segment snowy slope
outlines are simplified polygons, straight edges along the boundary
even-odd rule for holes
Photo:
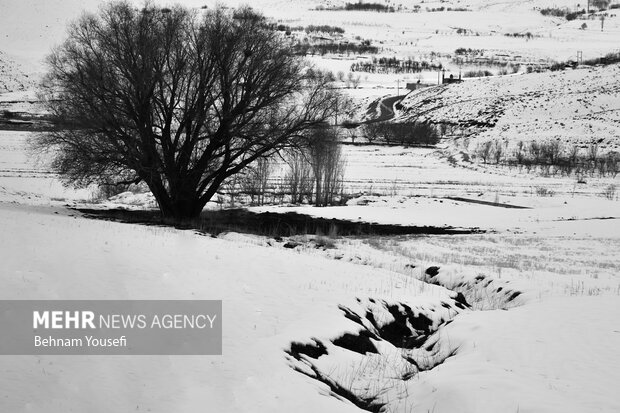
[[[222,299],[224,326],[223,355],[206,357],[1,357],[0,368],[3,372],[0,388],[0,410],[10,412],[26,411],[56,413],[71,411],[107,412],[111,411],[196,412],[206,409],[220,412],[327,411],[354,412],[352,405],[329,396],[326,387],[294,371],[286,361],[284,352],[292,341],[304,341],[316,336],[328,340],[348,331],[355,331],[359,326],[344,316],[338,305],[357,306],[356,297],[406,302],[421,308],[441,307],[440,302],[450,300],[448,291],[399,274],[305,255],[275,247],[268,248],[205,237],[186,231],[95,221],[69,216],[61,210],[0,203],[0,299]]]
[[[601,67],[486,78],[471,79],[459,84],[437,86],[411,93],[402,101],[403,109],[401,119],[415,119],[457,125],[481,132],[479,136],[480,140],[493,138],[511,142],[560,138],[565,143],[585,145],[594,141],[609,149],[617,149],[620,144],[620,86],[617,80],[620,76],[620,64]]]
[[[620,334],[617,327],[617,317],[620,299],[616,297],[566,297],[534,303],[507,311],[478,312],[464,315],[441,331],[439,340],[448,341],[459,349],[458,356],[448,359],[445,363],[428,373],[422,373],[418,386],[414,386],[410,398],[415,401],[412,406],[413,412],[529,412],[544,413],[571,412],[620,412],[620,400],[617,396],[617,384],[620,379],[617,367],[620,363],[620,355],[616,350],[620,344]]]
[[[373,394],[393,412],[494,412],[503,411],[581,412],[616,411],[619,407],[613,391],[620,377],[615,319],[620,307],[620,285],[614,247],[618,242],[617,220],[554,222],[554,218],[567,213],[582,216],[613,215],[618,201],[593,198],[588,204],[564,198],[545,200],[516,198],[513,202],[544,206],[534,223],[541,235],[495,234],[490,236],[449,238],[369,239],[365,248],[351,244],[328,255],[286,249],[273,240],[229,234],[218,240],[188,231],[88,220],[54,204],[50,197],[61,196],[57,181],[30,164],[23,145],[23,132],[0,133],[5,173],[0,190],[0,299],[222,299],[224,303],[224,356],[196,357],[0,357],[0,410],[11,412],[203,411],[234,412],[314,411],[359,412],[350,402],[333,396],[327,386],[293,369],[314,368],[363,394]],[[322,209],[311,213],[389,221],[427,222],[471,224],[475,215],[499,224],[513,219],[503,209],[435,200],[369,199],[369,205]],[[393,315],[376,303],[388,303],[431,318],[431,330],[440,329],[421,349],[400,349],[387,340],[372,340],[379,353],[361,354],[333,344],[346,333],[354,335],[377,328],[345,317],[344,309],[363,316],[370,308],[378,321],[388,322]],[[448,290],[419,281],[419,269],[406,266],[440,264],[442,280],[469,280],[462,275],[493,274],[484,281],[525,292],[518,300],[522,307],[481,312],[458,309]],[[329,352],[316,359],[286,355],[294,342],[305,344],[317,339]],[[429,370],[419,373],[403,360],[405,355]],[[65,190],[67,199],[78,199],[81,194]],[[395,156],[390,163],[408,162],[407,157]],[[381,254],[371,251],[370,244],[386,250]],[[554,236],[553,242],[539,241]]]
[[[9,92],[23,91],[33,87],[34,83],[27,74],[24,73],[22,67],[12,60],[4,53],[0,49],[0,94],[3,96]]]
[[[406,11],[395,13],[354,12],[316,10],[317,6],[340,6],[348,1],[334,0],[258,0],[248,4],[270,17],[289,25],[329,24],[343,27],[350,39],[360,36],[382,47],[387,55],[415,56],[428,55],[434,52],[451,53],[458,47],[482,48],[498,52],[508,50],[520,55],[565,60],[576,55],[577,51],[582,50],[584,58],[596,57],[617,49],[620,19],[613,10],[605,23],[605,31],[598,30],[599,20],[587,21],[588,30],[579,30],[584,21],[577,20],[568,22],[564,19],[542,16],[535,8],[548,6],[575,7],[575,3],[565,0],[522,1],[518,0],[498,1],[477,0],[423,3],[416,0],[401,1]],[[66,25],[81,15],[83,11],[96,11],[103,0],[5,0],[0,3],[0,50],[27,67],[27,73],[38,73],[42,71],[44,58],[52,48],[63,40],[66,34]],[[463,7],[473,10],[469,12],[411,13],[410,9],[417,4],[423,7]],[[198,8],[217,4],[217,0],[183,0],[178,2],[189,7]],[[536,35],[535,39],[507,38],[505,33],[527,33]],[[249,2],[240,0],[230,0],[218,3],[233,7]],[[166,5],[177,2],[165,0],[156,0],[155,4]],[[458,28],[467,29],[468,35],[457,35]],[[135,4],[142,4],[140,0],[130,0]]]

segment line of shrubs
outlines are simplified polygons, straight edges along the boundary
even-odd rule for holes
[[[426,8],[427,13],[428,12],[441,12],[446,11],[467,12],[472,10],[466,8],[460,7],[455,7],[455,8],[440,6],[442,7],[432,8]]]
[[[361,2],[357,3],[346,3],[343,10],[352,11],[365,11],[386,12],[394,12],[394,8],[383,4],[377,3],[366,3]]]
[[[272,23],[268,26],[273,30],[284,32],[288,35],[294,32],[318,33],[337,34],[344,34],[345,30],[341,27],[337,26],[323,25],[310,25],[305,27],[303,26],[291,26],[283,24]]]
[[[358,11],[381,12],[389,12],[391,13],[396,12],[397,9],[392,6],[385,5],[380,3],[369,3],[360,2],[356,3],[347,3],[343,6],[327,6],[320,5],[316,7],[316,10],[323,11],[321,10],[330,11]],[[399,9],[403,7],[401,6]]]
[[[294,52],[298,55],[304,56],[309,54],[312,55],[323,55],[331,53],[338,54],[375,54],[379,53],[379,48],[375,46],[364,43],[365,42],[359,43],[341,42],[335,43],[314,44],[308,43],[298,43],[293,46]]]
[[[493,76],[494,75],[491,71],[487,70],[471,70],[463,72],[463,76],[464,78],[485,77]]]
[[[429,123],[417,122],[404,122],[400,123],[382,122],[371,123],[365,124],[363,128],[363,135],[369,143],[383,143],[389,145],[418,146],[431,146],[435,145],[440,141],[441,131],[435,126]]]
[[[570,9],[566,8],[548,7],[550,8],[543,8],[539,10],[541,14],[545,16],[560,17],[564,18],[569,21],[577,19],[580,15],[584,15],[587,11],[584,9],[576,11],[571,11]]]
[[[590,59],[583,60],[582,64],[587,65],[595,66],[598,65],[607,65],[616,63],[620,63],[620,52],[616,53],[609,53],[604,56]],[[575,67],[577,63],[573,61],[568,61],[564,62],[560,62],[552,64],[549,69],[553,71],[563,70],[568,67]]]
[[[472,154],[476,158],[480,160],[485,164],[492,163],[499,165],[524,167],[528,171],[537,170],[546,175],[554,175],[559,174],[567,176],[574,175],[581,176],[586,174],[593,175],[597,172],[599,176],[610,176],[615,178],[620,171],[620,152],[609,152],[603,156],[599,152],[599,146],[598,142],[592,142],[585,148],[578,145],[566,146],[559,140],[550,140],[541,142],[533,141],[526,143],[520,140],[513,149],[509,150],[505,142],[490,140],[477,145]]]
[[[379,58],[373,58],[372,62],[359,62],[351,65],[351,71],[354,72],[381,73],[418,73],[424,71],[434,71],[441,70],[443,66],[441,63],[434,63],[426,61],[418,61],[410,59],[405,59],[403,60],[393,57],[388,58],[384,57]]]

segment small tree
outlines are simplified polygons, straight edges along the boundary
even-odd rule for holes
[[[312,191],[312,173],[310,164],[302,152],[296,149],[288,150],[284,160],[288,166],[288,170],[285,175],[285,180],[287,188],[291,198],[291,203],[302,203],[305,198],[311,199]]]
[[[492,141],[487,141],[483,143],[478,145],[477,150],[477,155],[482,159],[484,164],[486,164],[491,154],[492,146],[493,145]]]
[[[523,141],[519,141],[514,151],[514,155],[516,160],[519,165],[522,165],[525,159],[525,155],[524,150],[525,145]]]
[[[370,122],[372,123],[367,123],[363,125],[362,131],[363,135],[370,144],[374,143],[375,141],[379,141],[383,138],[382,127],[379,122]]]
[[[316,206],[324,206],[333,204],[338,193],[341,192],[345,165],[338,139],[337,131],[325,125],[324,126],[315,128],[309,136],[304,150],[313,172],[315,189],[314,198],[314,202]]]
[[[417,122],[412,125],[412,132],[414,139],[415,144],[431,146],[429,145],[436,145],[440,139],[440,135],[436,127],[431,124],[426,123]]]
[[[604,10],[608,8],[610,1],[611,0],[588,0],[591,5],[599,10]]]
[[[504,149],[501,142],[499,141],[495,141],[494,144],[493,152],[493,156],[495,163],[495,164],[499,164],[501,162],[502,158],[504,155]]]
[[[265,201],[265,196],[269,189],[269,180],[272,170],[272,166],[268,158],[259,158],[251,165],[247,167],[241,183],[241,185],[244,193],[250,196],[250,201],[252,205],[263,205]]]
[[[118,184],[144,182],[152,192],[164,217],[179,221],[196,217],[225,181],[255,162],[293,144],[318,125],[333,116],[336,96],[327,77],[316,71],[308,71],[306,63],[297,56],[278,32],[270,28],[263,17],[248,8],[229,10],[222,8],[195,13],[180,6],[164,9],[151,5],[136,10],[128,1],[105,5],[98,15],[87,14],[70,26],[68,39],[48,57],[49,71],[42,86],[47,107],[62,128],[41,135],[34,144],[41,149],[57,149],[53,166],[69,183],[79,186],[112,181]]]

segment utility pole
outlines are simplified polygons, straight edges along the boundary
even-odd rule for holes
[[[400,81],[401,80],[397,79],[397,96],[400,96],[399,89],[400,91],[400,87],[399,85]]]

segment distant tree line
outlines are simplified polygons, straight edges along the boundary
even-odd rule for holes
[[[294,45],[293,48],[295,54],[304,56],[305,55],[323,55],[332,53],[335,54],[377,54],[380,50],[376,47],[363,42],[358,44],[349,42],[317,43],[302,42]]]
[[[328,6],[328,7],[321,5],[317,6],[315,10],[339,11],[343,10],[350,11],[357,11],[380,12],[388,12],[392,13],[398,11],[395,7],[386,5],[379,3],[367,3],[360,2],[356,3],[347,3],[343,6]],[[402,6],[399,6],[398,10],[402,9]]]
[[[473,155],[485,164],[492,163],[500,165],[515,166],[526,169],[527,171],[538,170],[547,175],[554,175],[558,174],[569,176],[574,174],[580,176],[588,175],[610,176],[615,178],[620,170],[620,152],[609,152],[605,155],[600,155],[599,142],[593,142],[584,148],[577,145],[567,146],[558,140],[538,141],[532,141],[528,143],[521,141],[517,142],[515,147],[509,150],[506,143],[490,140],[476,145]]]
[[[303,26],[291,26],[283,24],[272,23],[269,26],[271,29],[287,33],[288,34],[295,31],[297,32],[316,33],[339,34],[344,34],[345,30],[341,27],[337,26],[323,25],[310,25],[305,27]]]
[[[432,124],[420,122],[404,122],[400,123],[384,122],[376,122],[364,124],[363,133],[369,143],[382,143],[390,145],[415,146],[429,146],[436,145],[440,139],[440,130]]]
[[[620,62],[620,52],[616,53],[609,53],[604,56],[590,59],[583,60],[581,63],[585,65],[595,66],[600,65],[608,65],[618,63]],[[558,62],[551,65],[548,69],[552,71],[556,71],[563,70],[567,68],[572,68],[577,66],[578,62],[572,60],[568,60],[570,61]]]
[[[442,69],[442,64],[425,61],[418,61],[411,59],[403,59],[403,60],[393,57],[381,57],[379,58],[373,58],[371,62],[358,62],[351,65],[351,72],[357,72],[380,73],[418,73],[424,71],[434,71]]]
[[[344,10],[351,11],[365,11],[386,12],[394,12],[394,8],[383,4],[377,3],[366,3],[361,2],[357,3],[348,3],[344,5]]]
[[[585,9],[578,10],[572,11],[568,8],[562,8],[552,7],[550,8],[543,8],[539,10],[542,15],[547,16],[560,17],[564,18],[569,21],[575,20],[581,16],[585,15],[590,12]],[[616,4],[610,6],[610,0],[588,0],[591,7],[601,11],[607,10],[608,8],[612,9],[619,8],[620,5]]]

